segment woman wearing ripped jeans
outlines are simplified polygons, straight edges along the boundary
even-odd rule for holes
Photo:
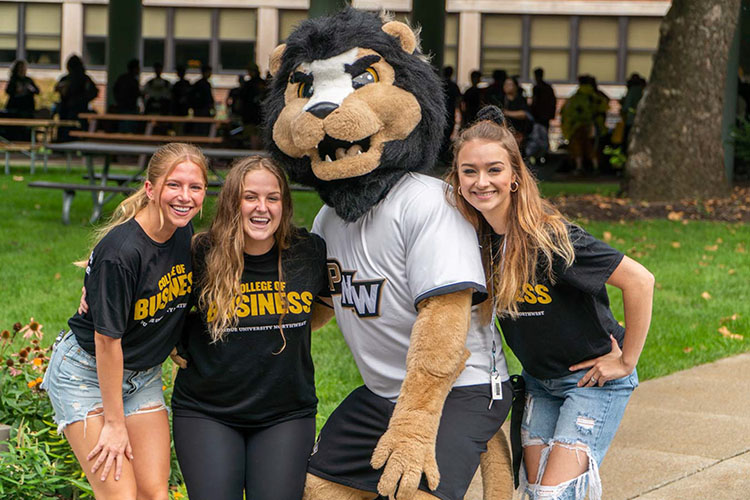
[[[460,133],[454,144],[454,162],[446,180],[454,187],[449,196],[478,232],[495,308],[505,339],[523,365],[523,376],[527,393],[521,431],[523,458],[519,491],[522,498],[532,500],[583,500],[588,490],[590,500],[602,499],[599,467],[619,425],[631,393],[638,384],[636,365],[646,338],[651,319],[654,278],[646,268],[571,223],[539,195],[535,179],[524,164],[517,145],[498,107],[489,107],[481,110],[475,123]],[[606,284],[622,289],[625,327],[619,325],[610,310]]]

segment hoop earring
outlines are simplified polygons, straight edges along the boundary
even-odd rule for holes
[[[459,196],[463,197],[461,189],[461,187],[459,186],[457,191],[458,191]]]
[[[519,188],[520,184],[519,185],[518,181],[513,181],[511,184],[510,191],[513,192],[517,192]],[[515,184],[515,189],[513,188],[513,184]]]

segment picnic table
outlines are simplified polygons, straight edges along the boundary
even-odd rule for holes
[[[139,155],[152,156],[160,145],[150,144],[127,144],[81,141],[75,141],[66,143],[53,144],[49,146],[52,151],[62,153],[80,152],[84,156],[87,172],[88,184],[72,184],[68,183],[36,182],[29,183],[29,187],[63,190],[63,222],[68,224],[70,204],[77,188],[92,192],[93,207],[90,222],[95,222],[100,217],[102,206],[119,193],[128,192],[132,190],[126,186],[133,182],[138,182],[145,170],[145,165],[127,178],[112,178],[119,184],[115,186],[108,185],[111,157],[115,155]],[[227,159],[255,155],[267,155],[266,151],[216,148],[202,148],[203,154],[208,158]],[[94,160],[97,156],[103,158],[101,172],[96,172]],[[209,169],[222,181],[223,177],[209,161]]]
[[[88,131],[72,131],[71,136],[84,139],[95,140],[141,142],[155,143],[176,141],[203,144],[219,144],[224,140],[216,136],[220,126],[231,123],[229,119],[220,119],[212,117],[200,117],[157,115],[123,114],[111,113],[100,114],[93,113],[81,113],[79,118],[88,120]],[[179,135],[173,136],[153,133],[156,126],[162,124],[189,124],[208,124],[208,133],[204,135]],[[105,121],[124,122],[146,122],[144,133],[132,133],[110,132],[97,130],[100,124]]]
[[[79,121],[69,120],[41,119],[11,118],[0,118],[0,127],[26,127],[31,129],[30,142],[20,141],[12,141],[0,136],[0,151],[5,152],[5,174],[10,174],[10,152],[22,152],[30,157],[30,166],[31,174],[35,174],[35,161],[38,150],[42,149],[45,173],[47,169],[47,160],[48,156],[47,149],[57,127],[80,127]],[[39,133],[41,141],[36,140]]]

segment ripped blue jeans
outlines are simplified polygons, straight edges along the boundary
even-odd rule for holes
[[[584,500],[588,487],[589,500],[601,500],[602,496],[599,467],[619,425],[632,392],[639,383],[636,371],[622,378],[608,381],[601,387],[577,387],[577,382],[585,375],[586,369],[555,379],[537,379],[526,372],[522,373],[526,387],[526,401],[522,425],[522,443],[524,447],[534,445],[546,445],[542,452],[537,476],[531,483],[526,476],[525,466],[521,468],[519,491],[523,500]],[[581,475],[558,485],[541,485],[550,451],[556,445],[576,450],[579,460],[588,459],[588,470]]]
[[[86,420],[92,411],[101,410],[103,406],[96,365],[96,358],[80,347],[73,332],[68,332],[53,348],[52,355],[41,386],[48,394],[54,410],[54,420],[58,427],[58,434],[62,432],[67,425],[79,421],[84,421],[84,435]],[[162,389],[161,364],[143,371],[123,370],[123,408],[125,417],[138,413],[167,410]]]

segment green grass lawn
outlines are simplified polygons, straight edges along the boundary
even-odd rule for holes
[[[747,284],[750,278],[750,232],[746,225],[710,222],[673,222],[665,219],[624,223],[586,222],[584,228],[642,263],[654,273],[657,282],[652,327],[638,368],[642,381],[750,349],[750,289]],[[32,179],[27,168],[14,168],[11,176],[0,176],[0,304],[0,328],[10,328],[14,322],[25,322],[32,316],[44,325],[48,344],[63,327],[78,303],[83,272],[71,263],[87,256],[91,227],[87,222],[92,207],[89,193],[78,193],[71,209],[71,225],[65,226],[60,223],[62,198],[60,192],[26,188],[29,180],[44,180],[82,182],[82,167],[67,175],[58,168],[47,174],[37,173]],[[360,379],[350,355],[334,322],[314,335],[313,352],[316,366],[321,422]],[[315,193],[295,192],[295,219],[298,224],[309,227],[321,203]],[[542,184],[544,194],[596,192],[609,195],[617,191],[614,184]],[[617,319],[622,319],[622,303],[619,290],[609,290]],[[195,222],[199,230],[210,221],[213,200],[209,200],[202,219]],[[742,340],[721,334],[725,332],[744,335]],[[518,362],[511,358],[511,370],[518,371]],[[116,205],[114,200],[106,208],[110,210]]]

